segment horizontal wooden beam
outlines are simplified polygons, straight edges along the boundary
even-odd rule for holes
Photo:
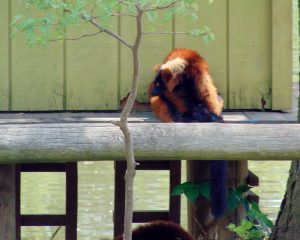
[[[182,123],[133,123],[128,125],[132,131],[135,144],[135,155],[138,160],[216,160],[220,159],[229,160],[300,160],[300,124],[247,124],[193,123],[186,124]],[[17,163],[58,162],[93,160],[124,160],[124,146],[123,135],[118,127],[109,123],[55,123],[51,124],[6,124],[0,125],[0,164]]]
[[[66,216],[64,215],[22,215],[21,218],[21,226],[65,226],[66,224]]]

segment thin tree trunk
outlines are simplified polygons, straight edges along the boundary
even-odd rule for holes
[[[298,240],[300,235],[300,209],[299,205],[300,201],[300,161],[293,161],[291,165],[290,174],[287,185],[287,189],[283,200],[281,206],[279,214],[274,228],[270,239],[275,240],[281,240],[285,239],[292,240]]]
[[[280,240],[284,239],[293,240],[299,239],[300,233],[300,162],[298,161],[293,161],[289,173],[289,179],[288,179],[286,192],[283,200],[281,204],[280,210],[277,218],[275,226],[270,237],[271,240]],[[300,123],[300,94],[299,92],[298,106],[298,120]],[[300,14],[300,0],[298,0],[298,11]],[[298,22],[299,32],[300,36],[300,16]],[[300,71],[299,73],[299,90],[300,92]],[[300,54],[299,56],[299,63],[300,61]],[[300,155],[298,159],[300,160]]]
[[[132,135],[128,127],[128,122],[127,120],[132,108],[136,98],[139,78],[140,72],[140,55],[139,51],[140,45],[142,38],[142,12],[140,11],[137,16],[136,19],[137,34],[135,43],[131,50],[133,55],[133,79],[131,89],[125,106],[121,114],[120,121],[120,128],[124,135],[126,156],[127,162],[127,168],[125,178],[125,202],[124,225],[124,240],[132,240],[132,231],[133,209],[133,192],[136,163],[134,156],[134,152]]]

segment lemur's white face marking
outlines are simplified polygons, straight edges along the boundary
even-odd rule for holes
[[[175,78],[178,74],[179,74],[183,73],[185,68],[187,65],[188,64],[186,60],[183,59],[179,57],[167,62],[161,66],[161,70],[169,69],[173,74]]]

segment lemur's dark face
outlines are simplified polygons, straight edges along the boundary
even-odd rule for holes
[[[153,82],[154,84],[154,86],[151,93],[152,96],[159,96],[163,94],[166,90],[167,88],[162,76],[161,71],[159,71],[156,75],[156,76]]]

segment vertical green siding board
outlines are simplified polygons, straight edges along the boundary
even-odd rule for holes
[[[5,111],[9,110],[9,64],[10,60],[9,51],[9,17],[9,1],[11,0],[0,0],[0,27],[1,31],[0,38],[0,111]]]
[[[283,110],[290,109],[292,104],[292,0],[273,0],[272,13],[272,60],[273,58],[272,67],[272,110]]]
[[[178,35],[175,36],[175,48],[188,48],[196,50],[205,58],[208,63],[210,67],[212,77],[216,85],[224,100],[226,105],[227,99],[226,93],[227,85],[227,50],[226,46],[227,36],[226,21],[227,15],[226,10],[227,0],[221,0],[215,1],[210,5],[207,0],[200,0],[199,19],[195,22],[187,21],[185,17],[176,17],[175,30],[179,32],[184,31],[191,30],[199,28],[203,26],[208,26],[211,30],[211,31],[215,36],[215,40],[208,44],[205,44],[202,39],[198,39],[190,36]]]
[[[138,92],[137,101],[142,102],[148,102],[147,89],[149,83],[153,80],[154,74],[154,65],[161,63],[164,59],[167,54],[172,50],[172,35],[144,35],[141,47],[141,71],[139,87]],[[121,99],[127,96],[128,92],[129,92],[132,80],[132,55],[130,50],[126,46],[121,46]],[[133,42],[136,33],[134,28],[135,22],[131,18],[127,17],[122,17],[121,22],[121,32],[123,36]],[[155,27],[157,32],[166,31],[172,31],[172,22],[165,24],[156,24]],[[147,20],[145,15],[143,23],[145,31],[151,31],[150,25]]]
[[[230,91],[230,60],[229,56],[230,50],[230,23],[229,18],[230,14],[229,9],[230,11],[230,0],[226,0],[226,51],[227,49],[226,56],[226,100],[224,103],[224,108],[229,109],[230,103],[230,97],[229,99]]]
[[[266,108],[271,108],[271,66],[272,62],[271,57],[271,0],[229,0],[229,20],[230,34],[229,51],[230,66],[229,64],[230,85],[229,94],[230,102],[229,109],[261,109],[261,98],[264,97],[267,103]]]
[[[47,48],[36,47],[30,48],[25,44],[24,34],[18,34],[17,38],[12,41],[12,111],[35,111],[58,110],[62,109],[63,60],[62,49],[62,45],[59,43],[54,43]],[[12,16],[22,13],[27,14],[31,16],[36,14],[33,12],[27,12],[25,9],[25,4],[17,0],[12,0]]]
[[[291,105],[292,63],[292,0],[219,0],[209,5],[207,0],[200,0],[199,19],[195,22],[191,23],[178,15],[172,23],[164,24],[160,20],[160,31],[184,31],[200,27],[204,25],[209,26],[217,39],[206,46],[202,40],[188,36],[152,35],[145,35],[141,48],[141,77],[137,101],[147,102],[147,86],[154,76],[153,65],[162,62],[165,56],[175,47],[183,47],[195,49],[207,60],[210,66],[212,76],[229,109],[260,109],[262,95],[267,102],[266,108],[277,110],[289,109]],[[24,12],[24,5],[17,0],[0,0],[0,25],[2,33],[0,37],[0,111],[12,110],[17,111],[80,110],[114,110],[119,108],[119,101],[126,96],[131,85],[132,75],[132,56],[130,50],[105,34],[64,44],[56,43],[45,49],[39,47],[29,48],[25,45],[25,39],[23,34],[19,34],[15,40],[9,40],[9,17]],[[113,26],[117,32],[133,41],[135,33],[133,18],[122,17],[114,19]],[[85,33],[98,31],[91,26],[86,29],[84,25]],[[145,19],[144,23],[146,31],[152,31]],[[69,28],[68,32],[70,36],[78,36]],[[82,30],[76,34],[83,34]]]
[[[118,109],[119,104],[117,100],[118,98],[118,42],[114,39],[104,33],[100,33],[102,34],[75,41],[68,41],[66,44],[66,64],[66,104],[68,110],[113,110]],[[82,30],[68,29],[68,37],[75,37],[80,36],[85,33],[93,33],[99,30],[89,24],[82,23]],[[111,25],[117,33],[117,18],[111,24]]]

